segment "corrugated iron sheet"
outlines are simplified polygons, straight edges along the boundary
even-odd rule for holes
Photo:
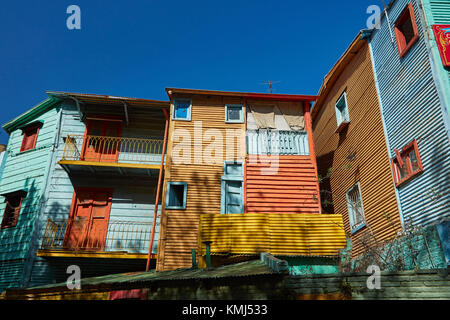
[[[205,254],[205,247],[201,242],[206,241],[212,241],[211,248],[211,254],[258,254],[262,252],[268,252],[274,255],[284,255],[315,256],[319,255],[330,256],[336,256],[339,250],[345,247],[346,239],[341,215],[330,215],[279,213],[245,213],[247,214],[223,215],[202,215],[200,219],[199,238],[199,254]]]
[[[295,213],[319,213],[319,204],[317,191],[318,187],[318,181],[313,163],[310,156],[288,156],[280,155],[277,160],[274,156],[259,156],[257,163],[252,164],[250,160],[247,160],[246,176],[246,211],[252,213],[284,213],[288,212]]]
[[[450,181],[448,172],[450,168],[450,146],[445,126],[441,104],[430,64],[430,58],[426,43],[428,40],[424,30],[422,14],[417,0],[396,0],[388,12],[392,30],[396,20],[407,5],[412,2],[420,38],[403,58],[399,57],[397,45],[392,43],[387,21],[383,20],[381,29],[374,31],[371,43],[373,52],[376,76],[379,87],[384,119],[392,157],[394,149],[401,149],[413,140],[417,139],[420,156],[425,171],[398,188],[402,212],[406,224],[426,226],[450,215]]]
[[[342,70],[332,75],[332,85],[327,87],[320,99],[321,104],[317,105],[316,116],[314,124],[314,134],[319,170],[323,177],[331,167],[332,173],[330,179],[323,184],[324,189],[328,186],[332,195],[333,208],[335,213],[342,214],[346,231],[350,234],[350,227],[347,204],[346,193],[356,182],[360,183],[362,199],[366,224],[376,236],[378,240],[383,241],[394,237],[397,231],[401,230],[401,222],[396,199],[395,188],[391,172],[389,157],[385,138],[369,48],[366,40],[360,40],[361,44]],[[344,90],[346,91],[350,121],[347,131],[341,134],[336,133],[337,124],[335,108],[336,102]],[[352,235],[352,249],[354,257],[362,252],[361,238],[364,233],[364,228]],[[390,220],[386,219],[383,213],[390,214]]]

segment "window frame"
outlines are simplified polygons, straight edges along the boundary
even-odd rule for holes
[[[18,191],[17,191],[2,195],[5,199],[6,206],[3,212],[3,215],[0,227],[0,230],[6,229],[13,228],[17,226],[23,201],[26,196],[26,191],[20,190]],[[8,207],[7,207],[11,197],[17,197],[15,196],[20,197],[18,208],[17,206],[10,214],[6,215],[6,211]],[[14,219],[12,223],[7,223],[8,218],[6,217],[10,217],[11,213],[12,213]]]
[[[411,1],[403,10],[397,19],[394,25],[394,31],[396,38],[397,46],[400,58],[402,58],[409,52],[412,47],[418,40],[420,36],[419,33],[415,16],[414,11],[414,7]],[[414,35],[410,42],[406,43],[405,37],[403,33],[400,29],[399,26],[404,23],[408,16],[410,17],[413,29]]]
[[[347,208],[349,220],[351,234],[353,234],[360,230],[366,226],[366,220],[363,202],[361,188],[359,180],[358,182],[352,185],[346,192],[346,198]],[[363,222],[358,225],[355,225],[355,218],[354,213],[350,206],[349,196],[349,192],[351,192],[356,186],[358,189],[361,204],[362,216]]]
[[[41,123],[34,123],[22,128],[21,127],[23,138],[22,136],[22,141],[21,146],[19,152],[23,152],[31,150],[34,150],[36,147],[38,137],[40,129],[42,125]],[[31,142],[31,147],[26,148],[27,143],[29,139],[33,139],[32,144]],[[36,132],[32,135],[28,135],[28,132],[36,130]]]
[[[174,99],[172,105],[172,120],[179,121],[191,121],[192,105],[192,100],[188,99],[184,99],[180,98],[181,99]],[[187,117],[185,118],[177,118],[176,115],[176,103],[180,101],[189,102],[189,106],[187,112]]]
[[[244,123],[244,105],[242,104],[226,104],[225,107],[225,122],[228,123]],[[239,107],[240,109],[240,116],[238,120],[230,120],[228,117],[228,108],[232,107],[230,108],[235,108]]]
[[[416,138],[413,141],[404,146],[400,152],[395,150],[397,155],[391,159],[391,163],[394,176],[394,179],[396,187],[399,187],[411,179],[419,174],[424,171],[423,165],[421,159],[419,151],[418,144]],[[408,171],[408,175],[403,178],[400,177],[400,166],[398,160],[398,155],[402,158],[406,157],[406,166]],[[409,155],[411,151],[414,151],[417,159],[418,169],[413,171],[411,161]]]
[[[350,117],[349,112],[347,94],[345,90],[339,97],[336,102],[335,105],[335,110],[337,123],[337,127],[336,132],[340,132],[346,127],[347,127],[350,122]],[[347,117],[348,118],[342,118],[342,112],[339,106],[338,105],[340,104],[341,100],[343,100],[345,105],[344,110],[346,111]]]
[[[167,184],[166,198],[165,209],[170,210],[186,210],[187,202],[187,189],[188,185],[187,182],[179,182],[171,181],[167,183]],[[183,201],[183,205],[181,206],[170,206],[169,204],[171,188],[172,185],[183,185],[184,187]]]
[[[245,209],[244,188],[244,161],[226,160],[224,162],[224,174],[221,178],[221,207],[220,214],[244,214]],[[226,192],[225,188],[228,181],[234,181],[241,182],[241,205],[242,213],[226,213]],[[235,174],[227,174],[227,166],[230,165],[237,165],[237,164],[241,165],[241,173],[237,175]]]

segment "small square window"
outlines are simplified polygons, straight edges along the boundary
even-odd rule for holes
[[[173,107],[173,112],[172,119],[175,120],[182,120],[189,121],[191,120],[191,116],[192,102],[189,100],[182,100],[176,99],[178,100],[174,100]]]
[[[414,11],[412,3],[409,4],[400,15],[395,24],[395,28],[394,29],[396,37],[398,49],[400,57],[405,56],[412,46],[419,38],[419,34],[415,18]]]
[[[166,200],[166,209],[182,209],[182,210],[186,209],[187,189],[187,183],[183,182],[168,182],[168,186]]]
[[[243,106],[241,105],[227,105],[225,106],[226,118],[226,123],[243,123],[244,121]]]
[[[347,100],[346,96],[346,92],[344,92],[340,97],[336,103],[335,107],[337,122],[337,131],[341,131],[345,126],[347,126],[350,121],[349,116]]]
[[[349,189],[346,194],[347,203],[351,232],[353,233],[359,230],[365,226],[365,222],[364,211],[362,201],[360,186],[359,181]]]
[[[229,176],[243,176],[243,171],[242,162],[238,161],[232,161],[226,160],[224,164],[224,175]]]
[[[418,148],[417,142],[418,141],[414,140],[404,147],[401,152],[396,151],[396,157],[391,160],[394,174],[395,183],[397,187],[401,185],[416,175],[423,171],[423,167],[421,161]]]
[[[26,151],[29,150],[34,149],[36,146],[37,139],[40,126],[36,125],[31,125],[33,126],[29,126],[22,129],[23,133],[22,143],[21,145],[20,152]]]
[[[6,205],[1,225],[1,229],[15,227],[17,224],[21,207],[22,201],[26,194],[26,192],[22,191],[13,192],[13,193],[2,195],[5,197],[5,201]]]

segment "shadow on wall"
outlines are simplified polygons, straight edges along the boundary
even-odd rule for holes
[[[317,158],[317,162],[319,178],[319,184],[321,200],[322,209],[324,213],[335,214],[334,207],[332,201],[332,196],[330,179],[331,171],[332,173],[334,155],[334,151],[323,155]]]

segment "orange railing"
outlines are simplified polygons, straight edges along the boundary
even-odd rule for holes
[[[163,141],[162,139],[129,138],[121,137],[97,136],[88,135],[86,136],[81,135],[68,135],[65,140],[65,144],[63,153],[62,160],[70,160],[96,162],[126,163],[137,164],[158,164],[161,160]]]
[[[110,221],[108,225],[102,226],[93,226],[89,221],[78,218],[76,219],[56,220],[48,219],[41,244],[41,249],[45,250],[54,249],[60,249],[80,251],[127,251],[137,253],[145,253],[148,249],[152,224],[151,222],[126,221]]]

